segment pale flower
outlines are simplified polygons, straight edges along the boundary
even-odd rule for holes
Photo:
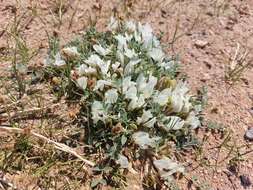
[[[124,78],[123,77],[122,84],[122,91],[124,95],[130,87],[135,86],[136,83],[131,80],[131,76],[129,76]]]
[[[182,94],[186,94],[189,90],[187,83],[182,81],[179,81],[177,84],[176,89],[175,87],[175,91],[177,91],[181,93]]]
[[[172,107],[172,111],[177,113],[181,112],[184,105],[184,96],[178,92],[173,91],[172,94],[170,101],[171,107]]]
[[[85,62],[86,63],[90,66],[92,67],[96,67],[100,68],[101,72],[105,75],[109,74],[107,73],[109,69],[111,61],[109,60],[105,62],[97,55],[95,54],[91,55]]]
[[[157,47],[156,48],[160,47],[161,49],[160,42],[155,35],[154,37],[153,35],[153,42],[152,43],[153,47]]]
[[[198,128],[201,124],[200,120],[199,119],[195,114],[194,112],[190,112],[187,118],[186,119],[185,124],[188,125],[193,129],[194,129]]]
[[[111,104],[116,103],[116,102],[118,98],[118,94],[117,89],[111,89],[105,92],[105,103],[107,104]]]
[[[94,101],[91,107],[92,118],[94,123],[98,123],[96,122],[101,121],[105,122],[107,118],[107,114],[105,109],[104,108],[102,103],[98,101]]]
[[[124,51],[122,50],[126,48],[127,48],[127,40],[123,35],[119,34],[116,36],[115,37],[115,38],[118,42],[118,50]]]
[[[126,157],[123,155],[121,153],[116,161],[116,164],[117,162],[120,166],[120,168],[122,168],[127,169],[129,165],[129,163],[127,157]]]
[[[74,47],[67,47],[62,49],[61,51],[63,56],[68,59],[74,59],[80,57],[80,53],[78,52],[77,47],[73,46]]]
[[[87,65],[83,64],[78,67],[78,72],[77,70],[79,76],[84,75],[90,75],[97,74],[97,69],[89,66],[89,68]]]
[[[125,59],[124,55],[123,50],[117,50],[116,55],[118,62],[119,60],[121,64],[124,65],[124,60],[125,62],[124,58]]]
[[[185,95],[184,101],[184,105],[182,109],[183,114],[184,113],[188,113],[192,108],[193,107],[191,102],[190,101],[191,96],[187,95]]]
[[[186,94],[189,90],[186,83],[181,81],[179,81],[176,87],[173,91],[171,97],[171,106],[173,110],[173,112],[179,113],[180,112],[184,112],[186,113],[190,111],[191,105],[189,101],[190,100],[190,96]]]
[[[128,106],[129,111],[130,110],[134,110],[134,109],[142,107],[145,103],[145,99],[143,95],[141,94],[138,98],[137,96],[133,98],[132,98]]]
[[[97,55],[96,54],[92,54],[86,61],[85,59],[85,64],[86,62],[89,66],[96,67],[104,64],[103,60]]]
[[[162,106],[166,105],[168,101],[171,94],[171,89],[169,88],[167,88],[163,90],[155,95],[153,99],[154,102],[160,104],[158,105]]]
[[[141,62],[141,59],[136,59],[138,60],[130,60],[128,64],[125,66],[124,71],[124,75],[128,75],[132,73],[134,70],[135,65],[136,65]]]
[[[152,48],[148,53],[148,54],[154,61],[158,62],[162,62],[165,56],[165,55],[162,49],[160,48]]]
[[[125,56],[129,58],[130,59],[137,57],[137,55],[133,49],[125,48],[125,53],[124,51]]]
[[[144,96],[146,98],[152,97],[151,96],[153,93],[155,85],[156,87],[157,82],[157,78],[151,75],[150,74],[149,79],[147,83],[145,78],[144,82],[143,79],[139,79],[139,80],[137,79],[138,92],[141,92]]]
[[[162,123],[163,121],[163,128],[167,131],[169,132],[171,130],[177,130],[182,129],[185,123],[186,122],[179,117],[177,116],[166,116],[165,118],[164,116]]]
[[[127,42],[131,41],[133,37],[133,35],[131,33],[130,35],[126,33],[125,32],[125,37]]]
[[[86,75],[93,75],[97,74],[97,70],[96,69],[92,67],[88,67],[85,71]]]
[[[137,124],[145,123],[146,122],[153,117],[153,116],[150,110],[145,111],[147,110],[143,110],[143,113],[141,117],[137,117]]]
[[[85,77],[81,77],[77,79],[77,83],[80,88],[84,90],[86,89],[87,85],[87,78]]]
[[[130,86],[132,87],[129,87],[127,91],[125,93],[125,98],[128,99],[136,99],[137,97],[137,88],[134,86]]]
[[[126,24],[125,22],[127,30],[131,31],[132,32],[136,31],[136,26],[135,22],[131,21],[127,21]]]
[[[153,118],[147,122],[145,123],[144,124],[145,127],[150,128],[154,127],[154,123],[155,124],[157,120],[155,116],[154,118]]]
[[[136,42],[141,42],[142,38],[141,40],[141,36],[136,30],[134,33],[134,38]]]
[[[172,177],[171,175],[178,172],[180,173],[184,173],[185,170],[183,166],[172,160],[166,157],[162,158],[164,159],[154,160],[153,162],[156,168],[157,168],[160,175],[163,179],[168,180],[172,179]]]
[[[104,87],[107,86],[112,86],[112,82],[110,81],[102,80],[98,80],[96,83],[95,88],[94,86],[94,91],[98,90],[103,91]]]
[[[136,83],[137,87],[140,91],[146,87],[146,79],[143,73],[140,73],[137,78]]]
[[[156,122],[156,118],[154,117],[153,119],[153,116],[150,110],[144,110],[142,116],[137,118],[137,124],[144,124],[142,125],[149,128],[153,127]]]
[[[112,68],[114,72],[116,72],[120,66],[121,65],[120,62],[114,62],[116,63],[112,64]]]
[[[144,42],[144,46],[147,48],[151,48],[149,47],[152,46],[153,36],[153,32],[151,26],[149,24],[141,25],[139,22],[138,29],[140,33],[141,33],[143,42]]]
[[[147,23],[144,25],[143,25],[140,23],[138,23],[138,29],[140,33],[141,33],[143,38],[147,38],[148,39],[153,38],[153,31],[150,25]]]
[[[103,63],[99,65],[101,71],[104,75],[108,75],[109,67],[110,69],[111,61],[109,60],[105,62],[103,62]]]
[[[106,49],[104,48],[100,45],[93,45],[93,49],[99,54],[103,56],[109,55],[108,54],[112,51],[110,49]]]
[[[166,70],[170,70],[174,68],[175,66],[175,65],[174,61],[164,61],[166,62],[158,63],[160,67],[164,68]]]
[[[60,53],[58,52],[55,56],[55,60],[54,65],[60,67],[66,65],[66,64],[65,60],[62,59]]]
[[[113,17],[110,18],[110,23],[108,24],[107,29],[112,31],[117,29],[118,27],[118,21]]]
[[[146,149],[150,147],[154,148],[157,144],[160,139],[160,137],[156,137],[150,138],[148,133],[140,131],[139,132],[135,132],[132,137],[133,137],[134,142],[142,149]]]
[[[82,75],[86,74],[86,69],[88,68],[87,65],[84,64],[80,65],[77,69],[78,75]]]
[[[45,66],[49,66],[53,64],[53,60],[51,59],[49,55],[46,55],[46,57],[43,61],[43,65]]]

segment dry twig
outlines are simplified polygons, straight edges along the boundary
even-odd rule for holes
[[[64,152],[66,152],[78,158],[88,165],[92,167],[96,164],[90,161],[85,159],[80,155],[72,148],[64,144],[56,142],[40,134],[36,133],[32,131],[30,131],[29,134],[50,144],[53,144],[55,148]],[[10,127],[0,126],[0,132],[16,133],[23,134],[27,134],[27,130],[23,129]]]

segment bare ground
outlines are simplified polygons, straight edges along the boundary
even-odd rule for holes
[[[225,137],[221,138],[219,133],[204,132],[200,130],[198,136],[205,139],[201,153],[187,152],[182,160],[189,164],[188,173],[184,179],[178,180],[182,189],[193,189],[202,188],[219,190],[244,189],[242,182],[242,175],[253,181],[253,161],[252,144],[244,139],[245,131],[253,125],[253,117],[250,112],[250,108],[253,107],[253,73],[251,68],[245,71],[235,83],[226,80],[225,76],[239,44],[241,50],[245,49],[249,51],[248,61],[252,59],[253,39],[253,0],[220,0],[216,1],[204,0],[193,1],[189,0],[184,1],[162,0],[147,1],[143,0],[115,1],[108,0],[100,1],[85,0],[61,1],[65,2],[60,12],[57,3],[48,0],[32,1],[24,0],[20,1],[0,0],[0,56],[4,57],[0,59],[1,91],[4,100],[0,103],[9,105],[12,101],[6,98],[6,88],[11,90],[11,82],[5,80],[10,64],[8,57],[8,34],[5,29],[9,27],[13,21],[15,11],[21,17],[20,32],[24,37],[28,47],[38,53],[31,59],[30,66],[40,65],[48,49],[48,40],[47,33],[50,35],[55,34],[59,36],[63,45],[89,27],[91,23],[95,23],[98,29],[103,30],[112,14],[123,19],[131,18],[143,22],[149,22],[157,33],[163,32],[162,42],[167,46],[168,53],[172,54],[176,53],[180,56],[182,72],[186,74],[191,87],[194,93],[204,85],[208,90],[208,103],[204,115],[205,119],[224,125],[226,130]],[[58,187],[70,189],[88,189],[87,185],[82,185],[82,181],[86,176],[85,169],[71,169],[69,165],[65,165],[61,162],[50,169],[44,178],[40,180],[39,174],[33,175],[29,172],[31,168],[44,168],[31,161],[30,166],[9,171],[4,175],[9,181],[20,189],[47,189],[43,183],[52,183],[49,179],[57,179]],[[37,121],[21,121],[21,126],[35,130],[57,141],[61,141],[64,137],[79,131],[73,126],[69,127],[68,123],[71,119],[74,108],[63,106],[64,100],[60,106],[55,105],[53,96],[46,87],[37,85],[35,88],[40,92],[38,96],[26,96],[21,99],[23,103],[22,109],[31,108],[40,101],[46,106],[52,106],[51,111],[61,118],[47,121],[41,124]],[[2,152],[13,151],[16,137],[0,133],[1,143]],[[141,189],[141,183],[138,175],[128,177],[129,189]],[[248,153],[240,157],[243,161],[236,161],[236,172],[228,171],[228,162],[242,153]],[[33,154],[41,156],[45,150],[48,156],[55,151],[44,145]],[[196,175],[196,182],[191,186],[188,179]],[[224,146],[226,137],[229,137],[228,146]],[[68,188],[64,186],[66,180],[69,185]],[[252,185],[246,188],[253,189]],[[58,159],[60,153],[56,153]],[[37,103],[35,97],[39,98]],[[79,142],[75,143],[84,146]],[[47,130],[52,126],[52,130]]]

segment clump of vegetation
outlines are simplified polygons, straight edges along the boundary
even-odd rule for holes
[[[150,160],[153,168],[159,175],[160,179],[167,181],[171,180],[172,174],[185,171],[183,166],[175,161],[170,151],[172,141],[177,149],[192,140],[192,131],[200,126],[199,116],[201,109],[200,104],[189,94],[189,90],[185,81],[178,79],[177,75],[178,61],[166,55],[162,48],[159,39],[153,33],[152,29],[149,24],[144,25],[130,21],[123,23],[112,18],[107,32],[97,32],[93,27],[79,38],[71,42],[65,47],[60,49],[56,40],[52,40],[51,47],[48,56],[45,60],[45,75],[54,85],[54,91],[60,97],[65,96],[71,100],[77,100],[81,107],[78,118],[79,124],[85,128],[86,138],[86,143],[90,145],[90,151],[102,156],[96,161],[97,166],[94,170],[104,174],[113,173],[118,176],[117,169],[121,168],[133,171],[132,164],[136,160]],[[105,181],[96,181],[91,184],[95,186]],[[166,154],[163,149],[167,149]]]

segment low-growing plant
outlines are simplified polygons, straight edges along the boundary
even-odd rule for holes
[[[112,18],[106,32],[98,32],[95,28],[91,28],[79,38],[71,42],[62,49],[56,47],[52,48],[45,60],[45,77],[51,81],[54,90],[59,97],[64,96],[68,99],[78,101],[81,106],[79,117],[80,125],[84,126],[86,135],[86,143],[93,146],[89,150],[101,156],[94,171],[113,174],[117,168],[130,169],[130,161],[151,159],[153,168],[159,174],[161,180],[170,180],[174,173],[184,171],[184,167],[180,164],[173,160],[173,154],[161,155],[161,147],[167,147],[169,153],[173,147],[170,142],[174,142],[176,147],[184,147],[183,145],[191,142],[192,131],[200,126],[199,114],[201,104],[191,96],[186,81],[177,79],[178,60],[166,55],[157,37],[153,34],[152,29],[148,24],[143,25],[132,21],[120,22]],[[101,183],[92,182],[93,186]]]
[[[25,17],[27,13],[25,13],[20,16],[17,15],[16,8],[14,8],[13,13],[14,11],[14,16],[13,20],[9,26],[6,30],[7,36],[8,51],[10,55],[9,61],[11,61],[11,68],[12,74],[15,79],[15,81],[19,94],[18,98],[20,99],[25,93],[26,91],[26,86],[28,82],[25,77],[28,72],[28,64],[32,58],[36,55],[36,51],[30,49],[27,44],[21,32],[21,30],[23,26],[21,22],[21,20]]]

